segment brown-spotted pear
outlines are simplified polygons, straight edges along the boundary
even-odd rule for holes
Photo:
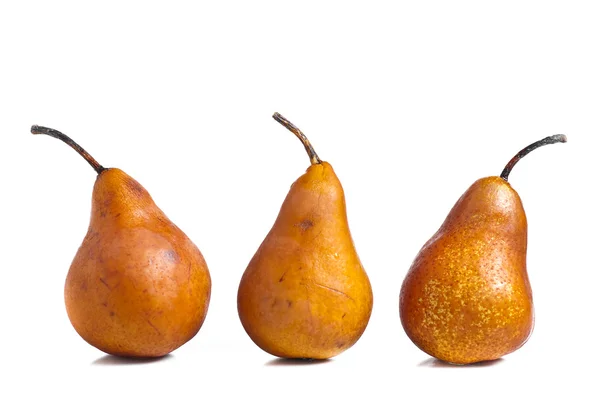
[[[531,151],[543,145],[567,141],[564,135],[556,135],[537,142],[525,148],[510,161],[500,176],[479,179],[460,197],[439,229],[418,253],[402,285],[400,297],[400,313],[402,325],[408,336],[420,349],[437,358],[455,364],[464,364],[497,359],[521,347],[527,340],[533,328],[534,318],[532,295],[526,267],[527,235],[527,220],[520,197],[506,180],[515,163]]]

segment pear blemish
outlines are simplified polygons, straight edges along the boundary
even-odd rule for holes
[[[528,153],[541,146],[567,141],[564,135],[555,135],[536,142],[520,151],[507,165],[500,176],[479,179],[460,197],[439,229],[418,253],[403,282],[400,295],[400,314],[403,327],[409,338],[423,351],[439,359],[455,364],[466,364],[497,359],[520,348],[528,339],[533,329],[534,314],[532,294],[526,268],[527,236],[527,220],[519,194],[508,184],[508,176],[515,164]]]

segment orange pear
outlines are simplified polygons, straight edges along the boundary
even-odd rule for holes
[[[82,338],[90,344],[109,354],[134,357],[157,357],[170,353],[194,337],[201,327],[207,313],[211,288],[211,281],[205,260],[196,246],[156,205],[148,192],[135,180],[117,168],[104,168],[82,148],[64,134],[49,128],[32,126],[32,134],[45,134],[61,140],[77,151],[94,168],[98,175],[93,189],[91,218],[88,231],[72,263],[67,276],[64,293],[67,312],[72,325]]]
[[[400,312],[402,324],[408,336],[420,349],[437,358],[455,364],[464,364],[497,359],[521,347],[527,340],[533,328],[534,316],[532,294],[526,267],[527,235],[527,220],[520,197],[508,182],[508,175],[518,160],[533,150],[543,145],[567,141],[564,135],[556,135],[537,142],[525,148],[512,159],[499,177],[488,177],[477,180],[459,199],[440,228],[418,253],[403,283],[400,296]]]
[[[348,225],[344,192],[335,172],[329,163],[321,161],[302,132],[277,112],[273,117],[291,131],[302,141],[311,161],[311,167],[292,185],[273,226],[249,264],[240,282],[238,294],[238,310],[241,321],[247,333],[256,344],[265,351],[276,356],[288,358],[325,359],[335,356],[352,346],[364,332],[370,317],[373,302],[371,285],[355,249]]]

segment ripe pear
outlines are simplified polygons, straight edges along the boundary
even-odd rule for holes
[[[543,145],[567,141],[564,135],[556,135],[539,141],[525,148],[512,159],[499,177],[480,178],[460,197],[439,229],[418,253],[402,285],[400,297],[400,314],[403,327],[410,339],[423,351],[441,360],[455,364],[466,364],[497,359],[520,348],[528,339],[533,329],[534,317],[532,293],[526,267],[527,235],[527,220],[520,197],[508,182],[508,175],[518,160],[531,151]]]
[[[292,185],[273,226],[247,267],[240,282],[238,293],[238,310],[242,325],[252,340],[266,352],[279,357],[309,359],[328,359],[351,347],[360,338],[368,323],[371,313],[373,300],[370,282],[356,252],[348,225],[344,193],[340,182],[330,164],[320,160],[309,141],[299,129],[276,112],[273,118],[294,133],[302,142],[310,158],[311,166]]]
[[[32,126],[32,134],[45,134],[61,140],[73,148],[88,161],[98,174],[93,190],[91,218],[88,231],[71,265],[66,280],[64,292],[67,314],[77,333],[91,345],[109,354],[132,357],[159,357],[169,353],[193,338],[203,324],[210,300],[211,281],[205,260],[196,246],[156,205],[148,192],[135,180],[118,168],[104,168],[82,148],[64,134],[49,128]]]

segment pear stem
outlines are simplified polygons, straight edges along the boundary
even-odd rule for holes
[[[284,117],[280,114],[276,112],[273,116],[274,119],[281,124],[298,137],[304,146],[307,153],[310,159],[311,165],[320,164],[322,163],[321,159],[320,159],[309,141],[305,135],[297,127]]]
[[[68,136],[56,130],[49,128],[36,125],[31,126],[31,134],[41,134],[48,135],[52,137],[56,138],[62,141],[74,149],[78,153],[93,167],[97,174],[103,173],[102,172],[107,169],[101,165],[86,151],[79,145]]]
[[[513,168],[519,160],[532,151],[542,146],[557,143],[563,143],[567,142],[567,137],[564,135],[552,135],[531,144],[523,149],[512,158],[501,173],[500,177],[506,181],[508,181],[508,177]]]

